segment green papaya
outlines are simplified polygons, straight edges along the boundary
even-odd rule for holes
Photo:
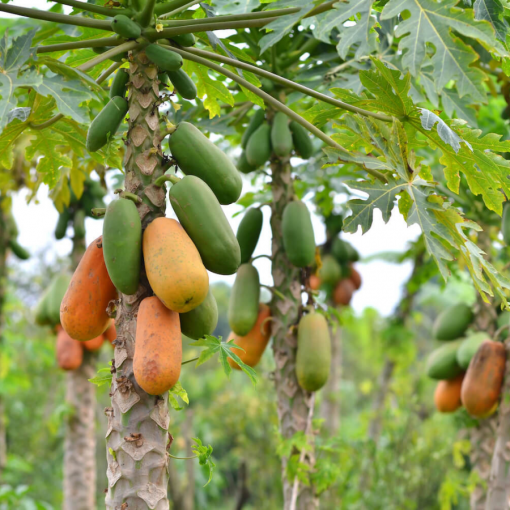
[[[169,148],[179,167],[185,174],[197,176],[209,186],[222,205],[228,205],[238,200],[242,190],[242,179],[237,169],[229,157],[194,126],[187,122],[181,122],[170,136]]]
[[[229,324],[233,332],[240,336],[244,336],[248,334],[256,323],[259,309],[260,287],[259,275],[257,270],[252,264],[242,264],[238,269],[235,281],[233,286],[229,304],[228,315]]]
[[[12,252],[18,259],[22,260],[26,260],[30,258],[30,253],[23,247],[14,239],[9,240],[9,246]]]
[[[156,65],[160,70],[168,72],[169,71],[177,71],[182,67],[183,63],[182,57],[177,53],[156,44],[150,44],[145,48],[145,52],[148,59]]]
[[[128,111],[128,103],[123,97],[114,97],[109,102],[93,120],[88,130],[86,142],[86,147],[89,152],[96,152],[107,144],[108,140],[112,140]]]
[[[501,228],[503,239],[506,245],[510,245],[510,204],[506,203],[503,209]]]
[[[458,349],[456,354],[457,362],[462,369],[467,370],[470,362],[476,353],[483,342],[491,339],[487,334],[482,332],[472,334],[462,341]]]
[[[112,82],[109,93],[110,98],[119,97],[124,98],[126,94],[127,90],[127,85],[129,81],[129,74],[127,69],[121,68],[116,73]]]
[[[510,311],[504,310],[498,315],[497,320],[497,325],[498,329],[503,327],[504,326],[509,326],[510,324]]]
[[[265,78],[261,78],[260,81],[262,90],[266,92],[266,93],[270,93],[274,91],[275,87],[275,86],[272,80]]]
[[[55,230],[55,238],[58,240],[63,239],[66,233],[68,224],[70,219],[70,210],[66,207],[61,214],[60,212]]]
[[[257,168],[261,167],[270,159],[271,153],[271,126],[265,122],[261,124],[249,138],[246,148],[246,157],[248,162],[252,167]]]
[[[176,91],[185,99],[192,100],[196,98],[197,94],[197,88],[195,84],[191,78],[187,74],[182,68],[177,71],[173,72],[168,72],[169,79],[174,86]]]
[[[86,231],[85,230],[85,213],[84,209],[79,209],[75,211],[73,221],[74,236],[78,239],[82,239],[85,238]]]
[[[327,321],[323,315],[315,312],[302,316],[298,326],[297,352],[296,359],[296,374],[299,386],[309,392],[314,392],[322,388],[327,381],[329,376],[331,361],[331,341]]]
[[[126,52],[124,53],[118,54],[111,57],[108,59],[115,62],[120,63],[125,59],[128,59],[128,53]],[[95,47],[91,49],[95,52],[95,53],[100,54],[104,53],[109,50],[113,48],[111,47]]]
[[[120,198],[111,202],[107,208],[103,225],[103,254],[108,273],[115,287],[124,294],[131,295],[137,291],[139,282],[142,252],[142,227],[140,217],[135,204],[131,200]]]
[[[64,273],[55,276],[50,283],[48,290],[46,309],[47,316],[49,324],[53,327],[60,323],[60,308],[62,300],[70,284],[71,278],[68,274]]]
[[[247,174],[257,169],[253,167],[248,163],[245,151],[243,151],[237,163],[237,169],[241,172],[245,174]]]
[[[6,218],[6,223],[7,229],[11,238],[17,238],[19,234],[19,231],[16,223],[13,216],[9,213]]]
[[[283,158],[288,157],[292,150],[293,145],[292,136],[289,126],[289,118],[282,112],[278,112],[274,115],[271,131],[271,142],[273,151],[278,157]]]
[[[464,371],[457,362],[457,351],[464,339],[460,339],[443,345],[432,352],[428,358],[426,371],[429,378],[440,380],[445,380],[452,379]]]
[[[241,143],[242,148],[245,150],[249,139],[254,132],[260,127],[263,122],[265,118],[265,111],[262,109],[257,109],[251,117],[247,127],[245,131],[242,136]]]
[[[204,181],[195,176],[186,176],[171,187],[169,193],[169,200],[181,224],[188,234],[197,248],[204,264],[207,269],[218,274],[228,275],[236,272],[240,264],[241,254],[239,244],[225,215],[222,208],[214,194]]]
[[[158,78],[160,82],[160,88],[169,88],[170,84],[170,80],[169,79],[168,74],[163,72],[158,74]]]
[[[258,242],[261,233],[263,222],[263,216],[262,211],[258,208],[250,208],[244,215],[242,221],[240,222],[236,236],[241,250],[241,263],[246,263],[250,260]]]
[[[321,283],[328,284],[332,285],[339,281],[342,277],[342,267],[335,258],[334,256],[327,254],[322,259],[322,266],[318,272]]]
[[[314,154],[314,149],[312,141],[306,129],[298,123],[294,121],[291,121],[289,127],[292,134],[292,138],[295,151],[302,159],[308,159]]]
[[[112,19],[111,23],[111,27],[113,31],[122,37],[128,39],[137,39],[141,34],[141,26],[139,25],[128,17],[124,15],[117,15]]]
[[[338,235],[342,231],[343,227],[343,216],[340,214],[335,214],[333,213],[325,219],[326,232],[328,237],[333,237]]]
[[[106,195],[106,191],[103,187],[99,181],[94,180],[90,178],[87,178],[85,182],[85,190],[90,193],[90,195],[94,197],[94,198],[101,199]]]
[[[218,323],[218,310],[216,300],[209,286],[209,291],[204,301],[199,306],[188,312],[179,314],[181,328],[181,332],[189,338],[197,340],[213,333]]]
[[[462,336],[472,321],[474,316],[471,307],[463,303],[460,303],[449,307],[438,316],[434,324],[433,331],[434,337],[438,340],[453,340]]]
[[[96,198],[91,194],[90,190],[86,189],[82,195],[79,202],[80,208],[84,211],[86,216],[92,217],[91,211],[96,205]],[[104,204],[101,204],[101,207],[104,207]]]
[[[348,243],[342,239],[337,236],[333,241],[331,245],[331,254],[335,257],[337,261],[341,264],[347,263],[349,260]]]
[[[355,262],[359,261],[359,254],[352,244],[347,242],[346,245],[348,261],[351,262]]]
[[[306,267],[313,263],[315,256],[315,241],[314,232],[309,211],[306,205],[302,202],[298,200],[288,203],[284,210],[282,220],[282,232],[284,249],[288,259],[295,267]]]
[[[183,47],[190,47],[195,45],[196,39],[195,41],[195,36],[191,33],[187,34],[182,34],[171,37],[171,40]]]
[[[36,324],[43,326],[50,325],[48,314],[48,288],[42,295],[39,300],[35,308],[34,312],[34,316]]]

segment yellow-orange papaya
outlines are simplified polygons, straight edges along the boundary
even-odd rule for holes
[[[60,320],[62,326],[71,338],[82,341],[91,340],[102,334],[109,325],[110,319],[106,310],[110,301],[117,299],[117,292],[108,274],[103,256],[102,241],[102,235],[90,244],[82,258],[71,280],[60,306]]]
[[[176,220],[165,218],[157,218],[148,225],[143,236],[143,252],[147,277],[154,292],[167,308],[179,313],[185,313],[195,308],[203,302],[208,294],[209,284],[208,274],[201,260],[199,252],[186,232]]]
[[[245,350],[243,351],[233,348],[233,352],[246,364],[252,367],[256,366],[259,362],[265,350],[270,338],[271,333],[270,308],[265,304],[260,304],[257,320],[251,331],[246,336],[239,336],[232,332],[229,335],[228,340],[234,339],[234,343]],[[229,365],[235,369],[240,370],[239,365],[230,358],[228,358]]]
[[[143,390],[152,395],[159,395],[169,390],[179,380],[182,358],[182,343],[179,314],[168,309],[163,304],[158,297],[154,296],[143,299],[138,310],[135,349],[133,364],[134,375],[138,384]]]
[[[461,397],[461,390],[464,374],[461,374],[452,380],[443,380],[439,381],[436,387],[434,398],[435,405],[438,411],[442,413],[450,413],[455,411],[462,406]]]
[[[83,360],[83,347],[80,342],[71,338],[67,332],[62,327],[58,326],[57,330],[56,355],[58,366],[64,370],[75,370],[79,368]]]
[[[477,417],[483,417],[492,409],[499,399],[504,376],[506,360],[506,352],[504,344],[486,339],[481,345],[470,363],[462,385],[461,396],[462,403],[470,415]]]
[[[339,281],[335,287],[333,294],[333,299],[336,304],[342,305],[346,306],[349,305],[355,290],[355,285],[351,279],[347,278]]]
[[[83,346],[86,350],[91,351],[99,351],[102,346],[104,342],[104,337],[103,335],[99,335],[99,336],[93,339],[86,341],[83,342]]]

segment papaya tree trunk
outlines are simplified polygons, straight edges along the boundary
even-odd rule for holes
[[[66,372],[66,402],[71,410],[65,424],[64,458],[63,475],[63,510],[96,510],[96,445],[95,428],[96,386],[88,381],[95,375],[97,354],[90,352],[85,352],[82,364],[77,370]],[[74,237],[71,258],[73,269],[77,267],[85,250],[85,238]]]
[[[299,317],[299,308],[301,304],[300,270],[291,265],[284,252],[282,234],[282,217],[285,206],[293,199],[294,193],[290,162],[272,162],[272,213],[271,218],[272,240],[272,273],[275,290],[286,298],[284,300],[275,293],[271,302],[273,345],[274,358],[276,366],[275,381],[280,432],[284,440],[288,440],[298,432],[309,433],[310,450],[303,456],[298,450],[291,453],[302,457],[302,463],[307,465],[313,472],[315,460],[311,422],[313,415],[314,394],[304,391],[298,384],[295,370],[297,346],[296,329]],[[282,478],[284,502],[284,510],[298,509],[303,510],[312,510],[318,508],[319,503],[312,486],[300,484],[297,488],[287,472],[289,458],[282,457]],[[293,498],[297,502],[293,508]]]
[[[2,201],[0,198],[0,373],[2,369],[3,362],[2,358],[3,328],[3,309],[5,298],[5,292],[7,280],[6,267],[7,249],[9,238],[9,230],[7,227],[6,215],[2,207]],[[0,479],[7,462],[6,420],[5,418],[4,397],[0,392]]]
[[[502,389],[502,396],[499,408],[499,423],[497,431],[497,435],[492,460],[487,499],[485,510],[507,510],[510,506],[509,502],[510,500],[510,399],[504,397],[510,395],[510,336],[505,343],[507,358],[506,363],[504,383]]]
[[[133,375],[133,362],[138,308],[142,299],[153,294],[143,270],[138,292],[131,296],[121,295],[117,302],[116,317],[117,338],[115,348],[112,385],[110,390],[112,406],[105,410],[108,420],[107,440],[108,486],[106,505],[107,510],[166,510],[170,507],[167,495],[168,475],[168,461],[167,450],[169,418],[168,395],[154,396],[148,394],[139,387]],[[143,51],[130,54],[129,113],[129,128],[124,162],[126,191],[137,195],[143,201],[137,205],[144,230],[152,220],[165,215],[165,190],[152,184],[156,178],[163,174],[158,105],[159,91],[156,67],[149,62]]]

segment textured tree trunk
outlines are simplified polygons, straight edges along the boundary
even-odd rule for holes
[[[333,436],[338,432],[340,425],[341,404],[340,401],[340,390],[342,371],[342,334],[340,326],[337,324],[336,331],[330,330],[332,342],[331,349],[331,359],[330,374],[327,382],[323,390],[323,401],[321,414],[325,421],[325,426],[329,436]]]
[[[284,208],[294,197],[290,163],[286,162],[275,162],[271,165],[272,171],[272,194],[273,198],[271,222],[272,234],[272,273],[275,289],[285,297],[285,301],[275,294],[271,303],[274,360],[276,365],[275,380],[280,431],[284,439],[288,439],[298,432],[310,432],[309,439],[312,449],[304,455],[303,462],[313,471],[315,461],[311,425],[313,414],[313,394],[305,391],[298,385],[295,370],[297,344],[296,331],[301,301],[300,271],[291,265],[286,256],[283,247],[281,222]],[[296,509],[303,510],[315,510],[319,504],[313,487],[300,484],[298,490]],[[290,480],[287,471],[288,458],[282,458],[282,477],[284,501],[284,510],[292,510],[294,480]]]
[[[485,510],[506,510],[510,507],[509,503],[510,495],[510,400],[507,398],[502,398],[500,403],[499,412],[499,422],[491,468],[486,506]],[[504,384],[502,390],[502,395],[510,395],[510,338],[507,338],[505,344],[507,356]]]
[[[87,381],[95,375],[97,357],[95,353],[85,352],[82,364],[77,370],[69,371],[66,375],[66,401],[72,411],[65,425],[64,457],[63,476],[63,510],[96,510],[96,447],[95,426],[96,386]],[[71,255],[72,267],[76,269],[86,248],[85,239],[74,237],[73,242],[73,247]]]
[[[135,344],[137,310],[142,299],[153,294],[143,271],[138,292],[131,296],[121,295],[117,303],[116,321],[117,335],[114,358],[114,372],[111,388],[111,407],[104,410],[108,418],[107,442],[108,488],[105,507],[109,510],[166,510],[170,507],[167,495],[168,475],[168,463],[167,448],[169,420],[168,395],[154,396],[148,394],[139,387],[133,375],[133,359]],[[159,93],[156,67],[151,65],[143,52],[130,54],[129,129],[124,164],[126,175],[125,185],[126,191],[136,194],[143,200],[137,206],[144,229],[156,217],[165,216],[165,190],[151,184],[163,173],[160,139],[159,115],[157,104]]]

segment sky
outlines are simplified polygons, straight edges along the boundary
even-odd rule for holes
[[[43,186],[37,196],[37,200],[27,205],[26,201],[27,193],[23,191],[14,197],[13,210],[20,231],[19,242],[30,249],[34,253],[43,252],[49,262],[59,256],[65,257],[71,250],[71,241],[67,239],[56,241],[53,235],[58,213],[48,197],[48,188]],[[356,266],[362,277],[363,283],[361,288],[354,296],[351,304],[357,313],[369,306],[375,308],[383,315],[387,316],[392,313],[402,294],[402,288],[412,269],[410,262],[397,265],[377,260],[366,263],[361,260]],[[394,210],[388,224],[384,224],[380,212],[375,211],[373,227],[365,234],[361,236],[361,231],[355,234],[343,234],[343,238],[352,243],[358,250],[362,258],[385,251],[404,251],[409,242],[417,238],[420,231],[416,225],[408,228],[398,210]],[[269,224],[269,208],[264,207],[264,227],[254,256],[262,254],[270,254],[271,246],[271,236]],[[102,220],[86,219],[87,243],[91,242],[102,233]],[[270,262],[266,259],[258,259],[253,263],[259,271],[262,283],[271,285]],[[54,4],[41,0],[15,0],[14,5],[47,9]],[[241,208],[235,204],[223,208],[235,232],[242,216],[232,217]],[[317,245],[325,240],[324,228],[319,218],[313,215],[313,222]],[[210,274],[210,282],[225,281],[232,285],[235,277]],[[167,216],[172,217],[171,207],[167,206]],[[0,13],[0,17],[12,17],[8,14]],[[65,11],[70,12],[70,8],[64,6]],[[249,184],[245,179],[245,190]]]

